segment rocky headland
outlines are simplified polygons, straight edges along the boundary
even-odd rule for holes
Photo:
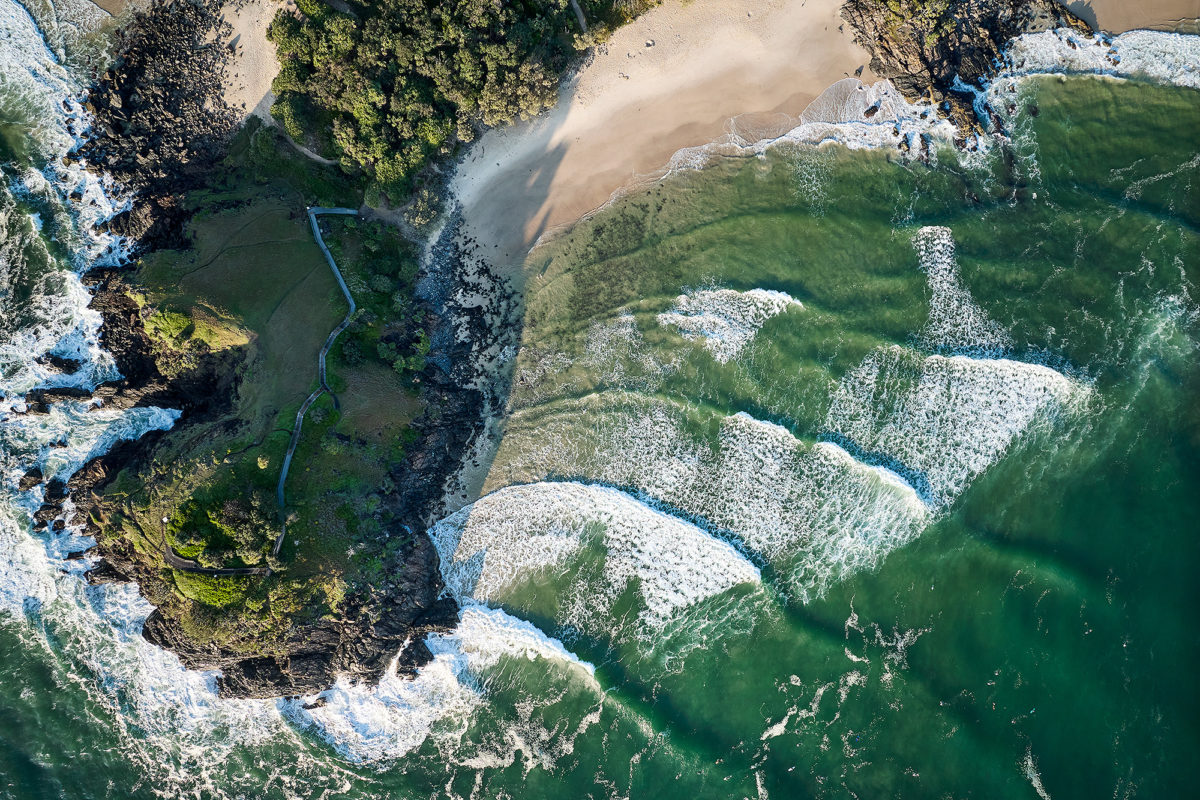
[[[512,339],[514,327],[495,325],[496,314],[514,317],[515,296],[501,285],[489,286],[488,303],[463,305],[457,299],[479,293],[478,263],[467,270],[454,252],[444,251],[433,262],[438,276],[413,303],[415,316],[429,321],[433,346],[416,379],[424,412],[411,424],[412,440],[402,460],[389,466],[384,488],[371,491],[378,505],[372,513],[403,546],[379,550],[373,584],[351,586],[333,614],[296,610],[287,624],[264,633],[262,647],[198,635],[182,614],[162,555],[126,533],[134,525],[112,492],[114,484],[217,430],[238,430],[238,397],[251,364],[247,347],[216,349],[198,345],[184,354],[165,346],[151,325],[157,309],[145,303],[135,279],[124,270],[95,271],[87,277],[93,291],[92,307],[103,315],[102,344],[114,357],[123,378],[92,391],[44,390],[28,397],[31,414],[46,410],[53,402],[90,396],[109,407],[160,406],[183,412],[173,429],[125,442],[84,466],[68,482],[49,485],[36,524],[62,526],[66,498],[73,500],[76,517],[97,541],[98,564],[88,573],[90,582],[134,581],[156,608],[145,624],[144,638],[176,653],[190,669],[220,669],[219,690],[229,697],[261,697],[310,694],[330,686],[337,675],[372,681],[392,667],[408,675],[430,658],[423,636],[457,624],[457,606],[439,595],[442,588],[436,553],[423,530],[442,509],[444,487],[482,428],[484,408],[502,405],[499,395],[480,388],[489,382],[473,366],[473,354],[499,336]],[[222,77],[230,51],[220,3],[162,0],[137,13],[122,32],[111,68],[98,77],[87,104],[94,118],[92,138],[70,157],[113,175],[134,197],[133,207],[110,222],[110,229],[132,240],[138,255],[193,247],[186,229],[194,208],[188,195],[205,191],[229,150],[240,118],[222,99]],[[269,571],[286,575],[288,564],[269,562]],[[142,530],[143,538],[157,540],[158,530]],[[34,486],[42,477],[31,473],[23,483]],[[231,200],[223,206],[236,211],[241,200]],[[362,544],[370,552],[378,542]]]

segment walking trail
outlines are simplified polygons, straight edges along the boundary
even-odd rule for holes
[[[329,392],[337,409],[338,403],[336,395],[328,385],[326,374],[326,360],[328,352],[337,338],[350,324],[356,309],[356,304],[336,264],[323,239],[317,219],[319,215],[334,215],[357,216],[357,209],[314,207],[307,211],[313,235],[331,269],[340,289],[348,302],[348,311],[341,323],[331,331],[319,353],[318,360],[319,386],[307,398],[298,411],[293,432],[284,460],[277,486],[277,502],[282,516],[285,508],[285,484],[295,450],[299,442],[304,417],[309,409],[323,393]],[[273,556],[278,556],[286,533],[286,522],[283,522],[272,551]]]
[[[359,213],[356,209],[315,207],[306,210],[314,237],[330,267],[339,286],[348,303],[349,309],[341,323],[331,331],[318,355],[318,367],[319,385],[306,399],[298,411],[294,428],[282,467],[277,487],[277,501],[282,517],[285,507],[284,487],[294,453],[299,441],[304,417],[309,409],[321,395],[328,391],[333,398],[335,409],[338,405],[337,397],[327,383],[326,368],[327,354],[337,338],[350,324],[357,306],[323,238],[316,218],[321,215],[338,215],[355,216]],[[269,575],[272,570],[268,567],[217,568],[201,566],[198,562],[181,556],[166,542],[165,527],[168,520],[164,517],[162,543],[164,561],[169,567],[180,571],[210,575],[230,576],[237,575]],[[286,520],[283,520],[271,554],[277,558],[286,534]]]

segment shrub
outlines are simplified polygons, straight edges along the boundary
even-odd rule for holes
[[[388,277],[388,276],[376,273],[371,275],[368,279],[367,283],[371,290],[377,293],[384,294],[389,294],[392,290],[395,284],[394,279]]]
[[[341,349],[341,356],[342,360],[346,365],[353,366],[360,364],[363,360],[363,356],[360,344],[355,338],[347,338],[342,342]]]
[[[216,576],[177,571],[173,571],[175,587],[181,595],[204,605],[216,608],[222,608],[234,605],[243,599],[250,586],[252,578],[241,576]]]
[[[440,210],[440,201],[438,195],[427,187],[424,187],[418,191],[409,207],[405,212],[405,219],[416,228],[422,228],[435,220]]]

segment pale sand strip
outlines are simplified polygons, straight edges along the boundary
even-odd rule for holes
[[[123,11],[128,4],[126,0],[92,0],[96,5],[111,15],[115,16]]]
[[[1195,22],[1200,16],[1200,0],[1067,0],[1064,5],[1082,19],[1096,28],[1115,33],[1119,33],[1138,28],[1147,28],[1164,30],[1187,29],[1189,21],[1193,31]]]
[[[279,69],[275,45],[266,38],[267,29],[280,8],[295,8],[290,0],[235,0],[226,4],[223,15],[233,28],[229,41],[233,43],[233,51],[227,69],[225,101],[247,118],[252,114],[271,124],[270,108],[274,101],[271,84]]]

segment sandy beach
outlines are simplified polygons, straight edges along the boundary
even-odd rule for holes
[[[467,234],[491,245],[498,264],[520,259],[543,232],[570,222],[606,202],[616,190],[661,168],[678,149],[712,140],[729,131],[731,118],[754,112],[758,117],[739,120],[743,128],[763,123],[778,130],[784,123],[777,114],[794,118],[829,85],[863,68],[862,79],[872,80],[866,52],[856,44],[838,14],[842,0],[696,0],[685,5],[671,0],[618,31],[571,85],[565,86],[558,106],[536,120],[488,132],[474,145],[454,179],[453,190],[463,207]]]
[[[868,57],[839,17],[842,0],[669,0],[619,31],[564,91],[557,107],[538,119],[486,133],[470,150],[451,186],[464,211],[464,233],[490,245],[498,265],[517,263],[544,232],[567,224],[607,202],[614,193],[640,178],[653,177],[679,149],[707,143],[732,130],[777,130],[834,82],[862,70],[863,82],[873,80]],[[1178,27],[1175,21],[1200,15],[1200,0],[1156,0],[1135,4],[1120,0],[1090,0],[1069,5],[1085,17],[1094,16],[1102,28],[1117,32],[1138,27]]]
[[[1200,0],[1074,0],[1062,4],[1095,28],[1115,33],[1119,33],[1138,28],[1145,28],[1165,30],[1188,29],[1188,23],[1192,23],[1191,30],[1195,31],[1194,24],[1200,16]]]
[[[227,71],[225,100],[234,108],[241,110],[246,119],[253,114],[271,123],[270,110],[275,97],[271,92],[271,84],[279,69],[275,46],[266,37],[267,30],[278,9],[292,6],[291,0],[246,0],[228,4],[224,17],[232,26],[231,41],[233,51]]]

